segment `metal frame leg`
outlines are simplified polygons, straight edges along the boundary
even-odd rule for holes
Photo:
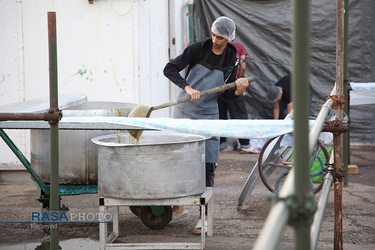
[[[243,187],[238,199],[237,209],[241,209],[241,208],[248,197],[252,192],[257,184],[259,180],[258,163],[256,163],[253,168],[250,174],[247,179],[245,184]]]
[[[103,250],[105,249],[105,244],[107,243],[106,241],[108,229],[107,227],[107,223],[101,223],[99,224],[99,228],[100,234],[99,232],[100,245],[100,249]],[[106,213],[107,211],[107,207],[103,205],[100,205],[99,210],[102,213]]]
[[[201,245],[204,246],[205,246],[205,236],[206,232],[204,231],[206,230],[205,227],[205,202],[201,202]]]
[[[107,242],[111,243],[115,241],[115,240],[119,235],[119,206],[114,206],[113,209],[114,210],[113,215],[113,231],[108,237],[108,238]]]
[[[100,245],[100,249],[103,250],[106,248],[106,243],[111,243],[115,241],[119,235],[119,206],[113,206],[113,214],[112,212],[113,218],[112,216],[113,222],[113,226],[112,231],[108,236],[108,223],[104,222],[100,223],[99,227],[100,233],[99,232]],[[100,198],[100,204],[99,211],[104,214],[108,212],[108,206],[104,206],[104,201],[101,203],[103,199],[104,198]]]
[[[207,205],[208,210],[207,215],[208,226],[207,235],[208,237],[212,237],[213,235],[213,218],[212,214],[213,208],[213,196],[211,196],[211,197],[208,201],[208,207]]]
[[[257,184],[260,178],[258,167],[259,168],[258,164],[259,165],[269,161],[273,158],[277,156],[278,154],[282,155],[277,151],[280,150],[280,146],[281,142],[284,137],[284,135],[282,135],[277,138],[269,139],[273,141],[268,144],[264,150],[262,162],[257,161],[253,168],[244,185],[239,196],[238,200],[237,209],[241,209],[246,200],[252,192]],[[287,149],[282,149],[285,150]]]

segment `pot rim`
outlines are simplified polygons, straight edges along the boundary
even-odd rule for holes
[[[163,142],[158,142],[138,144],[132,143],[126,143],[106,142],[102,141],[103,139],[118,138],[118,135],[123,134],[128,134],[127,130],[126,132],[106,135],[95,137],[91,139],[92,142],[99,146],[112,147],[136,147],[147,146],[166,145],[186,143],[190,143],[208,140],[212,137],[210,136],[205,136],[196,134],[192,134],[182,133],[171,131],[143,131],[143,134],[154,134],[158,133],[160,135],[164,135],[162,134],[169,136],[173,135],[175,136],[179,136],[182,140],[177,141]],[[131,136],[130,133],[129,136]],[[188,136],[188,138],[185,137]]]

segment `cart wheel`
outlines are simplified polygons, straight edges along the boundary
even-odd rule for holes
[[[287,158],[291,151],[291,147],[287,146],[280,147],[281,141],[284,137],[276,137],[268,140],[264,145],[259,155],[258,162],[258,166],[259,176],[266,188],[273,193],[278,193],[278,189],[283,183],[288,172],[288,170],[293,166],[289,165],[284,165],[277,163],[280,161],[284,161],[284,158]],[[263,157],[267,150],[269,153],[267,157]],[[271,150],[266,149],[270,146]],[[279,178],[276,177],[279,176]]]
[[[142,206],[141,209],[141,216],[140,216],[143,223],[147,226],[152,229],[159,229],[163,228],[171,221],[172,217],[172,207],[170,206]]]
[[[310,177],[313,177],[317,175],[321,175],[322,176],[322,180],[320,184],[316,187],[314,187],[314,194],[318,193],[322,188],[324,183],[324,176],[327,170],[327,166],[323,163],[325,162],[327,164],[329,163],[330,155],[324,145],[318,140],[317,145],[318,146],[314,152],[315,152],[315,156],[314,154],[313,159],[314,162],[317,158],[320,163],[321,169],[318,173],[312,174],[310,174]],[[324,160],[319,156],[319,152],[320,152],[322,151],[324,156]]]
[[[259,175],[263,183],[269,191],[274,193],[278,193],[280,188],[287,176],[290,169],[292,168],[292,164],[284,161],[288,160],[288,154],[289,150],[278,149],[272,152],[263,163],[263,157],[265,150],[271,143],[271,142],[277,138],[272,138],[266,142],[261,151],[258,160],[258,167]],[[311,167],[317,158],[321,164],[321,172],[309,175],[312,177],[319,174],[324,175],[326,168],[322,160],[319,156],[319,152],[323,151],[325,160],[325,162],[329,162],[329,154],[323,144],[319,140],[314,152],[310,163]],[[319,184],[314,184],[310,178],[310,180],[312,189],[314,194],[318,193],[321,189],[323,185],[323,181]],[[275,182],[274,188],[270,183]],[[279,177],[275,180],[275,176]],[[273,177],[269,177],[273,174]]]
[[[141,210],[142,206],[131,206],[129,207],[131,211],[134,215],[135,215],[139,217],[140,215],[141,217]]]

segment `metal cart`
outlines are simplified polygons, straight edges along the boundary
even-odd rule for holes
[[[281,135],[281,136],[269,139],[264,145],[259,155],[258,161],[254,166],[243,187],[238,198],[237,209],[242,209],[245,202],[252,192],[260,179],[270,192],[274,193],[278,193],[280,187],[293,166],[293,147],[290,145],[283,145],[282,142],[286,135]],[[310,160],[309,167],[311,168],[318,163],[320,169],[315,172],[310,174],[310,180],[311,190],[316,194],[322,188],[323,182],[321,181],[312,181],[315,179],[323,180],[325,174],[327,169],[326,165],[329,161],[329,153],[323,142],[318,141]]]
[[[44,180],[32,167],[30,162],[27,158],[3,129],[22,130],[47,131],[50,127],[48,123],[43,121],[0,121],[0,136],[30,174],[40,194],[36,198],[41,204],[41,211],[48,211],[50,202],[50,186],[49,182]],[[137,129],[144,129],[139,127],[118,124],[98,123],[67,123],[63,121],[59,123],[59,129],[63,131],[67,131],[71,130],[78,131],[88,130],[92,131],[103,130],[103,131]],[[48,110],[48,98],[33,99],[29,101],[0,106],[0,112],[43,112]],[[81,94],[68,94],[59,96],[60,103],[59,108],[68,113],[73,113],[73,115],[81,115],[88,110],[80,110],[75,107],[87,107],[87,99],[85,95]],[[65,196],[87,194],[98,194],[98,188],[97,182],[91,180],[90,184],[85,183],[75,184],[59,184],[59,200],[61,203],[61,197]],[[126,116],[136,104],[132,105],[123,103],[124,108],[115,109],[118,115]],[[135,207],[130,207],[131,211],[142,219],[142,215],[136,213],[139,208]],[[60,211],[67,211],[70,209],[63,204],[59,203]],[[103,110],[95,109],[90,113],[97,113],[100,111],[105,111],[104,113],[114,112],[114,110]],[[106,108],[106,104],[100,103],[95,103],[94,107]],[[146,225],[153,228],[161,225],[156,225],[151,222]],[[162,215],[157,212],[159,208],[153,208],[157,217]],[[168,216],[172,217],[172,211],[168,209]],[[108,106],[119,105],[119,103],[112,103]],[[142,220],[147,222],[147,218]],[[169,220],[164,226],[168,224]]]

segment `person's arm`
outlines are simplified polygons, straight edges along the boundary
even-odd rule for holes
[[[197,61],[200,56],[201,44],[203,43],[198,42],[191,45],[184,50],[183,53],[173,59],[172,61],[168,62],[164,68],[163,72],[166,77],[172,82],[180,88],[185,90],[185,87],[188,86],[186,79],[181,76],[180,72],[188,66],[193,67]]]
[[[293,102],[291,102],[287,104],[287,114],[288,114],[292,111],[293,107]]]
[[[279,119],[279,102],[277,101],[274,102],[273,115],[274,119],[277,119],[275,120]]]
[[[238,78],[239,78],[243,77],[246,69],[246,55],[241,55],[239,63],[239,65]]]
[[[183,59],[182,55],[180,55],[170,62],[166,64],[163,71],[164,75],[172,82],[179,87],[183,89],[187,86],[187,82],[186,79],[183,78],[179,72],[185,68],[188,64],[183,63]]]
[[[186,85],[185,89],[184,87],[185,92],[191,96],[190,102],[191,101],[196,101],[200,99],[200,91],[196,90],[192,88],[188,85]]]
[[[185,78],[183,78],[179,72],[189,65],[194,63],[194,59],[193,54],[198,53],[197,50],[198,48],[196,44],[194,44],[185,49],[183,53],[175,58],[175,59],[168,63],[166,65],[163,72],[166,77],[176,85],[184,90],[187,94],[191,96],[190,102],[191,101],[196,101],[200,99],[200,91],[194,89],[189,86]]]

